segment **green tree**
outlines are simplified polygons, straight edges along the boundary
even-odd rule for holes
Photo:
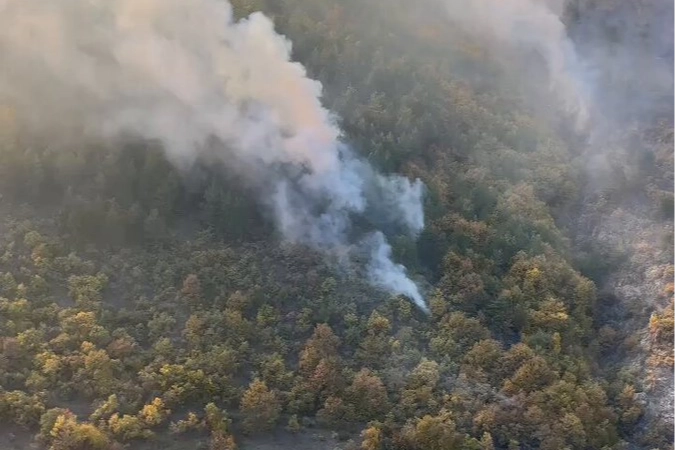
[[[345,398],[350,404],[354,420],[365,421],[372,420],[385,415],[390,407],[386,389],[380,378],[368,369],[363,369],[356,374],[352,383],[345,391]]]
[[[255,379],[249,386],[242,396],[240,409],[244,417],[243,426],[248,433],[260,431],[268,430],[274,426],[278,420],[281,409],[280,403],[275,393],[269,390],[266,384],[262,381]]]

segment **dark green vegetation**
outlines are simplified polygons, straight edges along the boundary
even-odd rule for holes
[[[363,450],[624,449],[629,441],[643,448],[672,448],[669,423],[644,425],[641,392],[649,387],[630,370],[604,371],[603,361],[618,352],[630,352],[631,338],[602,322],[603,302],[597,288],[625,256],[620,249],[576,245],[575,218],[583,201],[598,217],[635,200],[654,221],[672,221],[672,123],[637,123],[628,132],[648,143],[640,154],[611,168],[611,182],[589,195],[585,156],[558,113],[546,118],[517,93],[528,88],[492,60],[484,48],[402,1],[365,6],[359,1],[271,1],[234,3],[239,15],[262,8],[294,43],[294,55],[326,89],[325,105],[337,113],[349,141],[380,168],[422,178],[427,187],[427,227],[417,241],[394,236],[396,258],[428,283],[431,318],[419,313],[406,298],[389,298],[367,286],[359,275],[338,272],[309,249],[278,244],[272,226],[237,180],[215,167],[195,167],[189,175],[178,172],[151,143],[85,144],[66,152],[53,150],[45,143],[21,141],[8,132],[0,149],[0,188],[4,218],[0,247],[0,415],[2,421],[30,431],[43,446],[56,450],[131,448],[175,437],[178,448],[234,449],[243,436],[283,427],[298,433],[313,425],[333,430]],[[650,322],[654,365],[672,366],[673,315],[669,307]],[[672,265],[660,276],[672,279]],[[672,233],[662,238],[672,246]]]

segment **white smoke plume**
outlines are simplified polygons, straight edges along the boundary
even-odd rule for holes
[[[219,149],[223,162],[261,192],[261,201],[269,206],[285,239],[328,250],[357,246],[372,248],[369,276],[372,283],[394,294],[408,295],[423,311],[427,308],[417,286],[407,277],[405,268],[391,261],[391,248],[380,232],[355,243],[350,236],[353,215],[367,217],[377,212],[390,223],[415,235],[424,227],[421,182],[379,175],[364,161],[354,156],[340,140],[340,132],[327,110],[320,105],[321,84],[308,78],[303,66],[290,60],[291,43],[274,31],[273,22],[258,12],[238,22],[233,19],[230,3],[222,0],[0,0],[0,103],[13,109],[23,129],[65,139],[75,136],[104,139],[130,134],[162,142],[170,159],[179,165],[191,164],[203,151]]]
[[[560,17],[563,5],[561,1],[551,0],[440,0],[454,26],[481,38],[488,38],[493,46],[500,45],[505,48],[522,52],[532,52],[537,54],[544,60],[553,97],[565,111],[575,117],[577,127],[582,128],[586,126],[590,114],[589,107],[587,71],[583,68],[573,43],[567,34],[566,28]]]
[[[391,258],[392,249],[381,232],[376,232],[371,236],[370,243],[372,246],[371,254],[372,262],[369,268],[369,274],[374,283],[378,286],[391,292],[403,294],[411,298],[418,307],[427,314],[430,312],[416,285],[406,275],[406,270],[404,266],[394,263]]]

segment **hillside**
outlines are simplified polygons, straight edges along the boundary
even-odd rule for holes
[[[475,1],[470,7],[457,1],[243,0],[219,1],[113,0],[104,6],[73,0],[49,8],[34,0],[9,0],[0,13],[0,78],[0,447],[68,450],[136,448],[437,450],[542,449],[673,449],[673,198],[672,19],[672,5],[656,0],[635,1],[631,8],[612,2]]]

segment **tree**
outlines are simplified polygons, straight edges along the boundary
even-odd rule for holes
[[[190,274],[184,279],[182,287],[180,292],[184,298],[188,301],[190,305],[195,306],[201,302],[202,298],[202,290],[200,280],[196,274]]]
[[[65,412],[57,417],[50,432],[50,437],[51,443],[50,450],[105,450],[109,448],[110,442],[106,434],[91,424],[85,423],[78,423],[76,416],[69,412]]]
[[[352,407],[353,415],[353,419],[365,421],[371,420],[384,415],[389,408],[389,402],[385,386],[379,378],[368,369],[363,369],[356,374],[352,383],[345,391],[345,397]]]
[[[100,273],[95,276],[86,275],[80,276],[72,276],[68,279],[69,289],[69,294],[75,301],[78,307],[83,310],[97,310],[102,299],[102,293],[109,281],[107,275]]]
[[[383,445],[382,438],[382,433],[381,429],[374,426],[371,426],[362,431],[361,436],[362,437],[361,450],[381,450]]]
[[[149,404],[144,405],[140,413],[139,414],[139,418],[147,425],[151,427],[156,426],[162,423],[170,413],[169,409],[165,408],[164,402],[160,398],[156,398]]]
[[[503,353],[500,342],[491,339],[478,341],[464,356],[464,361],[463,370],[469,377],[477,379],[489,379],[496,381],[495,373],[498,367],[499,360]]]
[[[290,385],[292,381],[293,375],[292,371],[288,371],[282,355],[278,353],[274,353],[266,356],[262,359],[260,366],[260,375],[262,380],[270,387],[280,389],[287,389]]]
[[[97,318],[95,313],[90,311],[82,311],[72,314],[72,311],[64,311],[63,317],[61,323],[63,333],[65,333],[65,338],[69,341],[75,343],[79,346],[81,342],[88,341],[97,344],[106,344],[109,338],[109,333],[104,327],[97,323]]]
[[[191,348],[197,349],[201,347],[205,333],[206,323],[204,319],[199,314],[192,314],[186,322],[182,333]]]
[[[87,389],[85,389],[95,395],[104,396],[109,395],[114,389],[116,383],[115,374],[115,368],[120,362],[110,358],[106,351],[102,349],[98,349],[92,344],[88,342],[83,342],[81,346],[81,350],[84,355],[83,360],[83,366],[76,374],[75,378],[81,381]]]
[[[209,430],[222,432],[224,434],[228,433],[231,424],[231,420],[227,416],[226,412],[219,408],[212,402],[206,405],[204,409],[205,414],[204,421]]]
[[[530,310],[530,320],[532,328],[540,328],[549,331],[563,331],[568,324],[569,318],[566,308],[563,302],[551,298],[541,303],[536,310]]]
[[[619,396],[619,404],[621,408],[621,414],[620,419],[623,425],[631,426],[636,423],[639,418],[643,415],[644,409],[638,400],[637,394],[635,389],[632,385],[626,384]]]
[[[433,409],[436,404],[434,397],[434,391],[440,379],[439,366],[435,361],[423,358],[410,375],[405,387],[401,393],[401,405],[404,410],[409,413],[416,413],[419,409],[428,410]]]
[[[294,414],[290,416],[286,429],[292,433],[298,433],[302,428],[302,427],[300,423],[296,414]]]
[[[486,432],[484,432],[480,442],[481,446],[481,450],[495,450],[493,439],[490,433]]]
[[[312,335],[306,343],[301,353],[299,366],[301,371],[307,375],[311,375],[322,360],[333,361],[339,360],[339,355],[338,350],[340,345],[340,341],[329,326],[325,324],[318,324]]]
[[[143,233],[145,238],[152,242],[161,242],[165,240],[169,234],[165,220],[160,215],[156,208],[150,211],[150,212],[143,222]]]
[[[274,426],[279,417],[281,407],[278,399],[275,393],[269,390],[266,384],[258,379],[255,379],[244,393],[241,400],[240,409],[244,417],[243,425],[245,430],[250,433],[267,430]]]
[[[124,414],[126,415],[121,416],[117,413],[115,413],[108,419],[108,428],[112,434],[116,438],[123,441],[127,441],[137,439],[147,439],[154,435],[153,433],[147,429],[146,425],[138,416]]]
[[[217,430],[213,430],[211,434],[209,442],[209,450],[237,450],[236,442],[233,436],[222,432]]]
[[[439,358],[454,356],[458,356],[466,351],[479,341],[490,337],[489,331],[476,319],[468,317],[464,313],[453,312],[442,319],[435,334],[431,339],[430,346],[433,354]]]
[[[107,420],[113,414],[118,411],[119,405],[118,399],[116,394],[111,394],[106,401],[101,404],[96,408],[94,412],[90,415],[89,420],[93,422],[96,422],[100,420]]]
[[[343,400],[339,397],[331,395],[327,397],[321,409],[317,412],[316,416],[318,421],[325,426],[332,428],[338,428],[344,425],[348,418],[349,412],[347,406]]]
[[[548,362],[542,357],[537,356],[527,361],[519,368],[511,379],[506,381],[503,388],[506,393],[514,393],[519,391],[530,392],[540,389],[552,382],[557,378],[557,374],[551,369]]]
[[[189,412],[186,418],[170,424],[170,430],[172,434],[180,434],[188,432],[194,430],[199,430],[204,428],[204,424],[194,412]]]
[[[45,411],[45,407],[43,403],[37,395],[29,395],[23,391],[18,390],[10,391],[4,391],[0,390],[0,416],[6,421],[10,421],[23,427],[31,427],[38,424],[42,415]]]
[[[391,338],[389,334],[391,330],[391,323],[387,318],[381,315],[377,311],[373,311],[367,323],[367,334],[359,346],[357,357],[363,364],[373,368],[380,368],[384,366],[388,357],[391,353]]]
[[[61,408],[52,408],[44,412],[40,418],[40,430],[38,434],[38,439],[43,442],[47,443],[51,441],[52,438],[50,434],[59,416],[61,416],[69,413],[69,410]]]
[[[465,437],[457,431],[456,426],[449,411],[441,411],[439,415],[435,416],[427,415],[406,426],[403,431],[404,437],[411,449],[420,450],[461,450],[465,441]]]
[[[291,407],[295,412],[310,411],[323,403],[327,397],[336,393],[343,388],[343,379],[341,367],[342,362],[339,353],[340,340],[327,324],[319,324],[315,329],[312,335],[307,341],[300,355],[299,368],[300,376],[292,389],[291,396]]]

